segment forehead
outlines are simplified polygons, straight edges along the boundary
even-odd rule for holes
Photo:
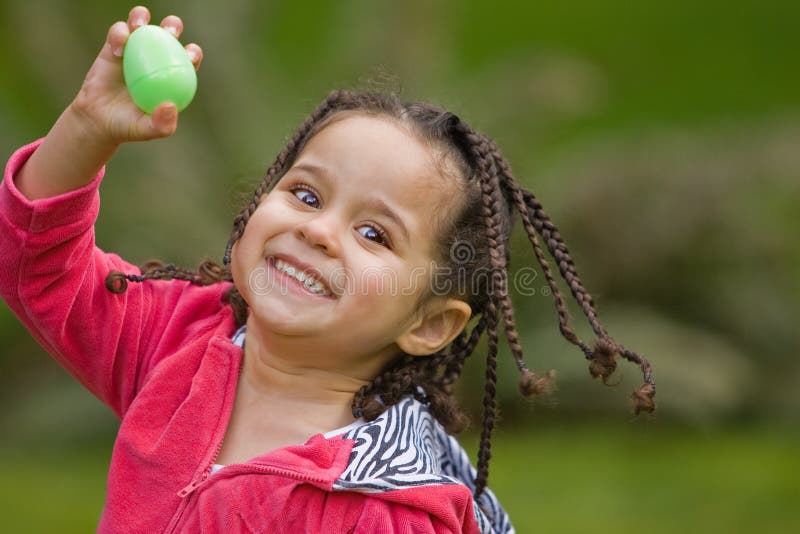
[[[427,143],[419,139],[402,123],[393,119],[360,114],[348,114],[341,117],[336,117],[309,140],[295,161],[294,168],[311,166],[324,169],[337,189],[351,192],[361,196],[371,195],[380,198],[402,217],[409,230],[429,230],[432,217],[445,206],[455,190],[441,171],[441,165],[436,163],[437,154]]]
[[[362,177],[369,176],[391,185],[392,180],[399,179],[410,186],[409,181],[416,181],[418,186],[435,183],[440,186],[441,176],[434,162],[434,151],[425,143],[412,134],[404,124],[392,118],[341,112],[311,138],[297,158],[297,162],[311,158],[324,158],[331,170],[341,171],[344,176]]]

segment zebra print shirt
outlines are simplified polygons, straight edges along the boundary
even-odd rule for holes
[[[372,422],[364,424],[343,434],[344,439],[351,439],[355,442],[348,465],[334,485],[334,489],[364,492],[381,492],[428,485],[449,484],[462,484],[474,491],[475,470],[471,465],[467,454],[453,436],[447,434],[443,427],[434,419],[427,406],[409,395],[393,406]],[[482,494],[474,507],[477,522],[483,533],[513,533],[514,529],[493,493],[487,489]]]

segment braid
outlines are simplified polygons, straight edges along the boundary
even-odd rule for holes
[[[500,154],[496,146],[492,145],[494,157],[500,167],[503,178],[503,186],[509,192],[513,202],[519,210],[524,227],[535,252],[538,261],[542,268],[556,306],[557,313],[559,318],[560,330],[563,336],[569,341],[579,347],[587,354],[592,350],[578,338],[569,325],[569,314],[568,310],[537,237],[536,228],[542,228],[542,223],[537,226],[532,222],[528,207],[522,190],[517,186],[507,162]],[[589,301],[592,305],[591,297],[587,294]],[[533,212],[535,217],[540,212]],[[562,250],[566,250],[565,245]]]
[[[476,480],[475,481],[475,492],[476,498],[484,490],[488,479],[488,466],[491,455],[491,435],[494,428],[496,413],[496,359],[498,342],[497,325],[497,306],[493,302],[487,305],[488,329],[488,337],[486,361],[485,384],[483,403],[483,424],[480,437]]]
[[[414,385],[412,368],[413,357],[404,353],[400,358],[393,363],[370,383],[361,387],[354,397],[352,404],[353,416],[357,418],[362,417],[369,421],[373,420],[385,411],[386,407],[394,404],[406,393],[410,392]]]
[[[556,261],[562,276],[569,286],[573,296],[579,304],[597,336],[603,338],[608,336],[605,330],[598,320],[592,297],[583,286],[578,276],[572,259],[567,248],[562,239],[558,230],[544,211],[539,201],[530,191],[522,190],[523,197],[528,207],[528,211],[533,214],[533,224],[544,240],[552,256]]]
[[[510,258],[510,249],[506,246],[506,260],[503,266],[503,272],[505,276],[501,277],[502,286],[499,295],[500,308],[503,315],[504,329],[508,343],[520,374],[518,388],[524,396],[547,394],[551,393],[554,388],[554,381],[555,371],[551,370],[544,376],[540,376],[529,370],[523,358],[523,351],[515,324],[515,320],[512,302],[507,285],[508,280],[507,275]],[[496,185],[498,189],[506,185],[502,183],[507,176],[502,165],[507,165],[504,159],[500,157],[496,147],[492,141],[482,136],[488,148],[488,155],[493,163],[492,168],[496,170]],[[546,275],[557,297],[561,302],[564,313],[566,314],[566,309],[545,261]],[[541,249],[535,242],[533,247],[538,248],[537,257],[544,261]]]
[[[641,367],[645,383],[630,395],[634,401],[636,415],[642,411],[652,412],[655,408],[653,398],[655,394],[655,387],[649,362],[634,352],[625,348],[612,339],[598,320],[593,300],[582,284],[567,248],[562,239],[558,230],[546,214],[538,200],[532,193],[521,188],[516,184],[508,164],[491,141],[492,152],[504,179],[504,187],[511,195],[520,213],[525,228],[550,287],[558,313],[561,333],[570,342],[581,348],[586,358],[590,360],[590,374],[594,377],[600,377],[605,383],[616,368],[615,354],[619,354]],[[537,238],[536,231],[542,235],[552,256],[557,260],[562,276],[569,285],[574,297],[581,307],[598,338],[592,349],[583,343],[569,326],[569,315],[567,309]]]
[[[455,345],[452,357],[446,364],[441,380],[442,385],[446,387],[451,386],[459,377],[463,368],[466,358],[471,355],[481,336],[487,325],[486,317],[482,314],[479,321],[472,331],[465,344],[461,348],[460,343]]]
[[[479,446],[475,496],[479,496],[485,488],[488,478],[488,466],[491,455],[491,435],[494,427],[496,415],[496,374],[498,339],[498,301],[502,303],[504,296],[506,271],[505,258],[506,236],[501,235],[501,214],[503,206],[499,187],[496,167],[493,160],[489,156],[489,147],[484,138],[471,130],[463,122],[455,126],[460,129],[469,144],[470,154],[476,163],[482,195],[482,210],[486,226],[486,235],[489,245],[491,268],[489,295],[485,313],[488,327],[488,347],[486,360],[483,425]]]
[[[231,281],[232,279],[229,271],[210,260],[203,261],[196,272],[177,267],[172,264],[165,264],[157,260],[149,260],[140,266],[141,275],[125,274],[117,270],[111,270],[105,280],[106,288],[111,292],[120,294],[125,292],[128,282],[142,282],[149,279],[158,280],[184,280],[196,285],[209,285],[223,281]]]

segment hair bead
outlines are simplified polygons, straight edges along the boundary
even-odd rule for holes
[[[654,394],[655,396],[655,385],[651,383],[645,383],[638,389],[631,394],[631,396],[634,402],[634,414],[637,415],[643,411],[649,413],[653,412],[655,409]]]
[[[595,378],[600,377],[605,384],[610,376],[616,369],[617,365],[616,359],[617,353],[616,347],[607,339],[597,339],[595,344],[590,361],[589,369],[591,376]]]
[[[106,288],[111,292],[116,294],[120,294],[124,293],[127,288],[127,281],[125,276],[121,271],[113,270],[106,276],[105,283]]]
[[[540,376],[528,369],[524,369],[521,374],[518,384],[518,388],[521,394],[526,397],[551,395],[555,388],[555,378],[556,374],[555,370],[549,370],[544,376]]]

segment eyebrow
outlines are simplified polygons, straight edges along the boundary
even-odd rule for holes
[[[392,210],[388,204],[381,199],[372,197],[365,200],[369,208],[383,215],[392,221],[401,230],[405,237],[406,241],[411,242],[410,237],[407,229],[403,223],[401,218]],[[306,163],[302,163],[294,166],[293,168],[307,172],[311,174],[329,181],[333,181],[329,171],[325,168],[316,164]]]

